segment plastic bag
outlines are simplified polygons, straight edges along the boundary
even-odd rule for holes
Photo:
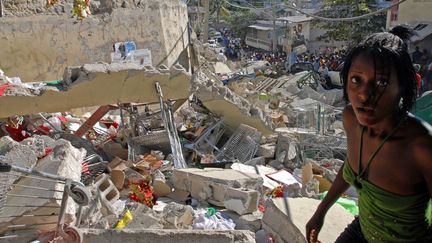
[[[193,228],[195,229],[210,230],[208,229],[229,230],[233,230],[236,226],[232,219],[223,218],[220,212],[217,212],[212,215],[209,214],[209,210],[205,211],[206,210],[202,210],[195,215],[195,219],[193,221]]]

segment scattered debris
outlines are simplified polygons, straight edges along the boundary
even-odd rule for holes
[[[93,64],[67,68],[63,80],[41,83],[23,83],[17,78],[9,78],[2,74],[0,116],[7,118],[0,121],[0,163],[56,174],[81,183],[89,192],[89,204],[79,209],[70,202],[64,212],[64,225],[75,225],[89,242],[104,239],[134,239],[156,233],[145,230],[162,230],[157,239],[166,240],[175,233],[177,238],[190,237],[188,242],[203,240],[211,235],[212,239],[236,239],[240,242],[268,242],[304,242],[303,222],[315,208],[319,199],[329,189],[346,155],[346,141],[341,123],[341,112],[344,104],[341,89],[329,89],[310,71],[281,75],[266,61],[256,61],[239,68],[240,62],[217,62],[218,52],[205,45],[194,42],[194,51],[201,66],[191,76],[178,64],[169,69],[162,65],[156,68],[133,63]],[[13,220],[0,220],[1,225],[18,224],[27,214],[52,213],[45,206],[61,206],[59,200],[43,199],[24,201],[26,205],[35,204],[31,208],[3,209],[18,202],[14,195],[36,195],[32,187],[48,187],[26,177],[6,178],[1,171],[0,180],[11,187],[1,190],[0,213],[1,217],[14,215]],[[324,242],[335,240],[332,231],[339,232],[353,217],[341,207],[335,205],[325,226],[331,224],[335,227],[320,235]],[[355,215],[356,194],[351,188],[339,203]],[[48,198],[61,198],[64,187],[57,182],[52,185],[53,191]],[[15,105],[21,97],[25,97],[35,106]],[[97,105],[82,111],[44,113]],[[14,232],[2,227],[0,238],[11,236]],[[74,102],[57,102],[67,97],[74,97]],[[104,95],[99,95],[101,88],[105,89]],[[89,97],[80,100],[75,97]],[[41,223],[32,219],[31,223]]]

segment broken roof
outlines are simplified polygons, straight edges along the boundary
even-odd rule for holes
[[[427,37],[432,34],[432,22],[427,22],[425,23],[420,23],[415,26],[414,27],[414,32],[415,30],[417,35],[416,35],[412,37],[412,41],[415,42],[421,41]]]
[[[255,25],[251,25],[247,27],[252,28],[259,30],[271,30],[274,28],[272,27],[260,24],[253,24]]]
[[[310,17],[305,16],[307,15],[300,15],[298,16],[290,16],[277,18],[278,20],[285,21],[292,23],[299,23],[309,21],[313,19]]]

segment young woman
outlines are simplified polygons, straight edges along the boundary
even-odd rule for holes
[[[416,93],[416,76],[406,43],[413,33],[400,25],[387,32],[377,33],[370,36],[351,50],[346,59],[341,75],[343,80],[345,98],[351,103],[343,110],[343,122],[347,137],[348,147],[347,159],[338,174],[330,190],[306,226],[307,242],[317,242],[319,232],[323,224],[326,212],[342,193],[352,184],[357,190],[359,195],[359,215],[342,233],[336,242],[432,242],[431,214],[432,176],[432,127],[419,120],[408,112],[415,103]]]

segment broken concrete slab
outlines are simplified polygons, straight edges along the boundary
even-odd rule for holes
[[[58,214],[62,196],[63,196],[64,184],[56,181],[49,181],[37,179],[38,177],[23,177],[16,183],[22,186],[14,186],[11,190],[8,195],[29,195],[31,198],[8,196],[6,200],[6,205],[24,205],[27,207],[8,207],[0,213],[0,226],[4,223],[8,225],[29,225],[42,223],[53,222],[53,224],[45,224],[37,225],[36,229],[39,229],[44,231],[49,230],[57,223]],[[48,173],[65,177],[76,181],[80,181],[81,173],[81,165],[86,153],[84,149],[77,149],[71,145],[68,141],[62,139],[57,141],[52,153],[39,161],[34,169]],[[69,197],[65,213],[65,222],[69,223],[74,220],[77,206]],[[29,217],[24,215],[48,215],[50,216],[38,217],[37,216]],[[36,189],[33,187],[42,188],[50,189],[44,190]],[[0,229],[5,230],[6,227],[1,226]]]
[[[283,157],[281,161],[283,164],[284,162],[284,166],[292,169],[299,167],[302,162],[299,157],[298,154],[298,139],[292,134],[284,132],[280,132],[278,136],[278,138],[276,146],[276,151],[275,153],[277,157],[283,153],[285,153],[284,159]]]
[[[127,225],[127,229],[137,229],[135,230],[144,229],[163,229],[164,227],[162,223],[162,215],[156,212],[145,205],[141,204],[137,204],[137,207],[131,211],[133,218],[131,222]]]
[[[192,224],[194,217],[195,213],[193,208],[192,207],[188,205],[184,205],[173,202],[171,202],[164,207],[163,212],[162,211],[164,222],[163,220],[164,228],[167,229],[192,229]]]
[[[259,175],[242,172],[230,169],[209,168],[203,169],[191,169],[185,169],[175,170],[170,179],[170,181],[176,190],[178,189],[190,192],[192,197],[200,201],[206,201],[217,206],[226,207],[239,213],[240,214],[250,213],[256,210],[258,203],[259,193],[262,189],[263,180]]]
[[[8,136],[0,138],[0,155],[4,155],[3,156],[2,162],[13,165],[22,167],[31,168],[35,166],[38,159],[36,154],[34,150],[30,146],[23,144],[17,142]]]
[[[258,206],[260,195],[259,191],[242,188],[232,188],[228,187],[223,202],[224,207],[230,210],[234,211],[240,215],[242,215],[255,212],[258,208]]]
[[[257,157],[249,160],[243,163],[246,165],[252,166],[261,165],[265,165],[265,157],[264,157],[260,156],[262,157]]]
[[[175,189],[175,190],[168,194],[167,197],[172,199],[176,202],[181,203],[185,203],[189,198],[190,200],[190,192],[185,190],[177,189]]]
[[[262,165],[252,166],[246,165],[239,163],[235,163],[230,167],[234,170],[238,171],[242,173],[247,173],[259,175],[263,180],[263,186],[270,189],[273,189],[279,185],[279,183],[273,180],[272,180],[266,176],[268,174],[277,172],[277,170],[273,169],[273,168]]]
[[[266,144],[260,145],[256,154],[256,156],[263,156],[265,158],[274,158],[275,154],[276,146],[274,143],[270,143]]]
[[[157,197],[162,197],[166,196],[171,193],[172,189],[166,182],[165,175],[159,170],[155,170],[154,175],[154,179],[152,184],[153,190],[153,194]]]
[[[228,74],[232,72],[231,70],[225,63],[221,62],[217,62],[213,65],[214,69],[214,73],[219,74]]]
[[[235,229],[238,230],[249,230],[253,232],[260,230],[262,226],[261,222],[263,215],[261,212],[257,211],[253,213],[250,214],[240,215],[232,211],[224,211],[220,213],[225,214],[228,216],[233,220],[236,225]]]
[[[14,144],[19,144],[9,136],[3,136],[1,137],[0,138],[0,155],[4,155],[9,151],[12,149]]]
[[[255,174],[245,173],[230,169],[210,168],[201,169],[192,168],[175,170],[170,179],[171,184],[173,185],[175,189],[179,189],[192,192],[192,197],[205,199],[212,195],[212,191],[209,185],[215,183],[234,188],[245,188],[260,191],[263,182],[261,177]]]
[[[314,213],[320,202],[319,200],[307,198],[277,198],[268,201],[266,204],[266,210],[263,217],[263,229],[270,233],[276,240],[276,242],[306,242],[305,233],[305,226]],[[334,204],[327,213],[323,227],[320,232],[318,239],[322,242],[334,242],[339,235],[350,222],[354,219],[352,215],[342,207],[340,205]]]
[[[44,135],[40,136],[41,135],[32,135],[31,137],[27,138],[20,143],[23,144],[27,145],[31,147],[38,157],[43,157],[46,153],[45,149],[55,147],[56,142],[57,141],[52,138],[48,136]]]
[[[197,242],[216,243],[255,243],[255,239],[254,232],[243,230],[225,230],[221,231],[209,230],[160,230],[148,229],[134,230],[124,229],[119,231],[111,230],[82,229],[84,241],[84,243],[99,242],[113,243],[122,242],[162,243],[170,242],[183,243]]]
[[[223,85],[217,78],[210,73],[198,72],[192,79],[190,85],[191,92],[193,93],[203,102],[204,106],[217,115],[224,118],[224,123],[233,128],[237,128],[241,123],[254,127],[260,131],[265,135],[272,134],[271,120],[268,120],[264,112],[253,105]]]
[[[0,117],[8,117],[14,115],[21,115],[42,112],[49,112],[66,111],[74,108],[107,105],[112,104],[134,102],[140,102],[147,103],[159,101],[154,85],[157,80],[160,84],[165,96],[173,100],[186,98],[190,95],[188,91],[190,76],[181,66],[177,65],[171,68],[178,71],[174,76],[169,73],[161,72],[151,67],[145,67],[131,63],[123,64],[114,64],[99,63],[95,64],[89,64],[79,67],[71,67],[65,71],[64,81],[68,86],[68,91],[47,91],[39,96],[0,96]]]
[[[245,188],[232,188],[218,183],[214,183],[210,185],[212,192],[212,197],[207,200],[210,203],[217,206],[222,207],[235,211],[237,214],[242,215],[249,213],[255,212],[257,210],[258,202],[260,195],[258,191]]]

